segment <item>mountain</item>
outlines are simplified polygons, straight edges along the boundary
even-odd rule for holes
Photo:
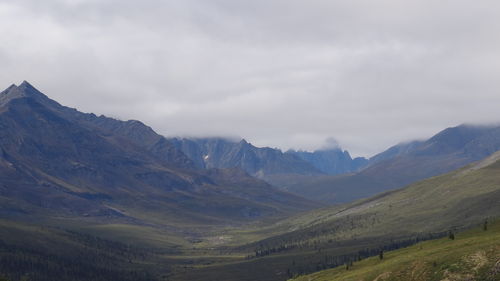
[[[198,168],[232,168],[236,167],[242,169],[251,175],[266,180],[270,179],[274,176],[279,175],[295,174],[304,175],[318,175],[323,173],[306,161],[295,155],[290,153],[284,153],[280,150],[267,147],[256,147],[245,140],[235,141],[222,138],[175,138],[169,139],[174,145],[191,159]]]
[[[315,207],[316,204],[294,195],[281,191],[236,169],[214,170],[201,170],[181,151],[170,142],[139,121],[121,121],[105,117],[82,113],[74,109],[65,107],[50,99],[27,82],[23,82],[20,86],[12,85],[0,94],[0,218],[65,223],[77,220],[80,225],[113,223],[141,225],[177,232],[186,232],[190,225],[205,226],[233,224],[292,213]]]
[[[284,187],[301,180],[315,178],[325,174],[335,175],[356,172],[367,166],[370,161],[361,157],[352,159],[348,151],[344,151],[339,148],[319,150],[312,152],[290,150],[284,153],[278,149],[266,147],[256,147],[245,140],[234,140],[222,138],[173,138],[168,140],[190,158],[198,168],[231,168],[238,167],[253,176],[264,180],[278,187]]]
[[[500,126],[482,126],[462,125],[446,129],[425,141],[417,141],[399,145],[392,147],[386,151],[371,158],[367,167],[359,172],[351,175],[347,174],[336,176],[324,176],[312,178],[311,177],[298,180],[296,184],[288,185],[286,189],[311,199],[319,200],[330,203],[338,203],[347,202],[366,197],[385,191],[405,186],[419,180],[442,174],[464,166],[470,163],[484,158],[500,149]]]
[[[483,223],[486,218],[493,223],[500,215],[500,152],[490,153],[497,150],[498,127],[461,126],[448,129],[428,140],[409,145],[399,145],[378,158],[374,164],[355,174],[332,176],[322,174],[313,167],[304,177],[317,177],[327,182],[343,179],[351,198],[378,191],[376,184],[399,181],[399,177],[424,176],[426,171],[439,173],[456,165],[458,170],[415,182],[399,190],[386,191],[370,198],[328,207],[277,189],[245,172],[239,165],[260,163],[277,175],[289,176],[290,167],[305,169],[298,165],[287,165],[285,172],[281,163],[308,163],[299,157],[273,150],[266,152],[245,142],[236,142],[234,153],[219,152],[216,144],[195,154],[217,150],[221,163],[229,159],[238,165],[217,168],[206,166],[211,154],[202,154],[202,164],[173,140],[164,138],[139,121],[123,121],[81,112],[58,104],[24,81],[0,93],[0,279],[5,276],[13,281],[30,279],[37,280],[105,281],[110,280],[243,280],[278,281],[344,264],[355,259],[410,245],[417,241],[431,239],[455,232],[459,241],[461,230]],[[357,187],[374,186],[366,189],[349,189],[357,176]],[[470,163],[475,157],[481,161]]]
[[[344,151],[339,148],[329,149],[317,150],[312,152],[291,150],[287,151],[287,154],[295,155],[304,160],[312,164],[316,168],[325,173],[331,175],[344,174],[358,171],[365,167],[369,162],[366,158],[360,157],[352,159],[348,151]]]

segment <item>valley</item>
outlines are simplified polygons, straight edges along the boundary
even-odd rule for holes
[[[458,237],[487,220],[492,222],[491,236],[498,228],[496,221],[500,214],[500,133],[500,127],[463,125],[446,129],[427,140],[396,145],[371,158],[351,158],[349,153],[338,148],[327,151],[305,152],[256,147],[244,140],[234,141],[222,138],[193,139],[165,138],[141,122],[134,120],[124,121],[82,112],[59,104],[25,81],[18,86],[12,85],[0,94],[0,276],[12,281],[23,280],[90,280],[212,280],[216,281],[247,280],[280,281],[336,267],[341,268],[312,276],[338,276],[345,265],[363,258],[359,265],[370,264],[381,249],[388,252],[387,257],[414,250],[418,245],[403,249],[421,241],[440,238],[454,232]],[[380,275],[384,269],[373,268],[367,276]],[[439,248],[442,240],[424,242]]]

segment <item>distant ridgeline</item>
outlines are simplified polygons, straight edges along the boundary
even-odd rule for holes
[[[332,176],[306,177],[296,178],[294,182],[285,184],[287,190],[313,200],[322,201],[328,203],[344,203],[374,195],[378,193],[403,187],[414,182],[449,172],[485,158],[500,149],[500,126],[479,126],[461,125],[461,126],[445,129],[429,139],[424,141],[416,141],[397,145],[369,159],[368,164],[357,173]]]
[[[170,140],[177,148],[181,150],[200,168],[230,168],[237,167],[254,176],[265,179],[269,176],[283,174],[312,175],[327,174],[334,175],[353,172],[359,170],[368,164],[368,160],[364,158],[358,158],[352,159],[349,153],[338,148],[310,152],[290,150],[284,153],[278,149],[266,147],[259,148],[254,146],[243,139],[238,141],[221,138],[174,138]]]
[[[237,141],[220,138],[177,138],[169,139],[175,147],[182,151],[198,168],[240,168],[255,177],[265,180],[274,185],[310,199],[330,203],[343,203],[374,195],[380,192],[402,187],[417,181],[451,171],[484,158],[500,149],[500,126],[480,126],[463,125],[446,129],[425,141],[414,141],[396,145],[370,158],[351,158],[349,153],[338,148],[308,152],[291,150],[284,153],[278,149],[256,147],[244,140]]]

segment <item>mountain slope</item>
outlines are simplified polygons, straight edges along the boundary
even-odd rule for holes
[[[100,115],[99,117],[93,114],[87,114],[80,112],[75,109],[66,107],[61,105],[55,101],[50,99],[27,82],[25,81],[18,87],[14,85],[5,90],[4,99],[9,100],[22,97],[31,99],[42,105],[47,109],[55,113],[62,118],[71,122],[75,123],[92,131],[97,131],[104,136],[111,136],[116,139],[115,145],[122,145],[123,141],[139,146],[153,153],[153,155],[171,164],[176,167],[189,168],[193,168],[194,165],[189,158],[176,148],[162,136],[153,131],[151,128],[136,120],[122,121]]]
[[[62,106],[51,100],[24,81],[20,86],[13,85],[0,94],[0,214],[2,218],[57,220],[79,219],[88,223],[107,223],[114,222],[143,225],[183,232],[193,225],[212,225],[244,222],[272,216],[287,214],[314,207],[314,203],[276,189],[239,171],[231,170],[223,171],[197,170],[186,156],[165,139],[140,122],[130,121],[125,122],[83,113]]]
[[[389,160],[396,157],[410,153],[423,143],[422,141],[410,141],[412,142],[401,143],[391,147],[388,149],[374,156],[369,159],[369,164],[367,165],[373,165],[380,162],[385,160]]]
[[[409,235],[416,233],[433,233],[466,227],[490,217],[500,217],[500,151],[485,159],[450,173],[417,182],[402,189],[383,193],[373,197],[352,203],[312,211],[303,215],[293,218],[282,224],[297,230],[284,234],[280,239],[297,236],[306,237],[317,240],[338,239],[342,240],[356,238],[390,235],[394,237]]]
[[[374,163],[356,174],[331,177],[326,176],[313,178],[307,178],[293,185],[286,186],[288,190],[309,198],[331,203],[338,203],[347,202],[366,197],[385,191],[401,187],[420,180],[448,172],[484,158],[500,149],[500,126],[476,126],[463,125],[453,128],[448,128],[426,141],[420,142],[414,142],[393,147],[387,151],[371,159]]]
[[[312,152],[302,151],[297,151],[291,150],[286,152],[295,155],[306,161],[310,163],[321,171],[327,174],[332,175],[350,173],[358,171],[368,165],[369,161],[365,158],[359,157],[353,159],[350,155],[348,151],[342,151],[340,148],[331,149],[317,150]]]
[[[381,261],[378,256],[354,263],[346,272],[345,266],[300,277],[292,280],[303,281],[366,281],[379,280],[396,281],[400,280],[417,281],[462,280],[500,280],[500,223],[489,225],[487,232],[480,229],[459,233],[454,240],[443,238],[438,240],[423,242],[407,248],[384,253]]]

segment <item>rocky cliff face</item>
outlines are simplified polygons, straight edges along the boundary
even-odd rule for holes
[[[286,152],[299,157],[310,163],[321,171],[327,174],[333,175],[350,173],[355,172],[360,170],[368,165],[368,159],[360,157],[352,159],[348,151],[344,151],[339,148],[334,149],[318,150],[313,152],[301,151],[293,151],[293,150]]]
[[[308,162],[295,155],[288,153],[284,153],[280,150],[266,147],[260,148],[254,146],[243,139],[238,141],[219,138],[180,139],[176,138],[170,140],[175,146],[181,150],[200,168],[232,168],[237,167],[256,177],[263,178],[270,175],[285,174],[315,175],[323,173],[321,171]]]

